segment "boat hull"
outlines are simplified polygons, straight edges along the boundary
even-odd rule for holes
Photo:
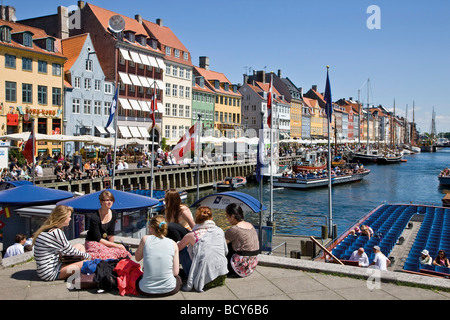
[[[387,164],[400,163],[402,159],[402,156],[395,156],[393,157],[378,157],[376,161],[378,165],[379,164]]]
[[[442,185],[446,185],[450,186],[450,176],[438,176],[439,183]]]
[[[273,182],[273,187],[280,187],[298,189],[306,189],[322,187],[327,187],[329,182],[327,178],[309,179],[297,178],[282,177]],[[332,185],[348,183],[361,181],[364,177],[370,173],[370,170],[366,170],[363,172],[354,174],[332,177],[331,181]]]
[[[362,163],[376,163],[379,156],[377,155],[373,155],[361,153],[353,153],[352,156],[352,161],[358,161]]]

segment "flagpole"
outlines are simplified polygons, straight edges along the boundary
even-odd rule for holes
[[[114,128],[115,132],[114,137],[114,142],[113,159],[112,178],[111,185],[111,189],[115,189],[115,183],[116,163],[116,157],[117,151],[116,153],[117,144],[118,124],[117,126],[118,97],[118,92],[116,92],[117,94],[117,99],[114,111]],[[116,91],[118,90],[118,86],[117,85]],[[113,103],[114,105],[114,100]]]
[[[271,72],[271,74],[270,93],[269,91],[271,102],[271,112],[270,139],[271,150],[270,155],[270,207],[270,225],[273,226],[273,174],[273,170],[274,162],[273,157],[274,149],[273,124],[274,112],[275,108],[273,108],[273,98],[272,94],[273,90],[272,86],[273,84],[273,72]]]
[[[329,66],[327,66],[327,80],[325,93],[326,99],[325,99],[327,104],[326,108],[328,128],[328,159],[327,163],[328,169],[328,201],[329,223],[329,228],[328,233],[329,237],[333,238],[333,234],[332,227],[333,229],[332,206],[332,188],[331,165],[331,154],[330,131],[330,124],[332,116],[332,107],[331,90],[329,82],[328,72],[329,70]],[[337,128],[334,129],[337,130]]]
[[[200,172],[200,163],[201,145],[201,135],[202,129],[201,131],[202,126],[201,123],[201,119],[202,115],[199,113],[198,112],[199,131],[197,134],[198,136],[198,143],[197,150],[198,148],[197,157],[197,178],[196,176],[197,182],[197,191],[196,196],[197,201],[199,200],[199,196]]]
[[[31,127],[32,131],[33,138],[32,145],[33,143],[32,150],[33,157],[32,168],[32,182],[34,186],[35,184],[35,178],[36,174],[35,170],[36,164],[36,159],[35,155],[36,149],[35,142],[36,140],[34,127],[35,123],[35,118],[32,118],[31,124],[32,128]]]
[[[154,177],[154,158],[153,160],[154,154],[154,123],[152,123],[152,146],[150,159],[151,165],[151,171],[150,190],[150,196],[153,197]],[[156,92],[156,87],[157,85],[155,80],[154,83],[154,87],[152,101],[151,106],[152,110],[151,110],[153,114],[154,112],[153,107],[154,109],[154,104]],[[153,120],[154,122],[154,113],[152,118]]]
[[[258,238],[260,246],[261,249],[262,247],[262,226],[263,204],[263,177],[261,174],[261,169],[263,168],[258,168],[258,165],[256,169],[260,171],[256,173],[257,177],[259,174],[259,190],[260,204],[259,223]],[[258,156],[257,163],[260,162],[263,164],[265,162],[260,159],[264,160],[264,148],[262,148],[263,144],[261,146],[261,140],[263,143],[264,139],[264,112],[261,112],[261,129],[259,133],[258,149],[257,156]]]

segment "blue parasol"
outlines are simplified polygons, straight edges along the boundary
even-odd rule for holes
[[[159,200],[149,197],[126,192],[113,189],[106,189],[113,194],[115,201],[111,209],[118,211],[131,211],[153,206],[159,203]],[[57,205],[64,205],[69,206],[74,208],[74,211],[83,212],[93,212],[97,210],[101,207],[99,197],[104,190],[103,190],[66,200],[58,202]]]
[[[191,207],[207,206],[213,209],[224,209],[231,203],[236,203],[240,205],[244,212],[250,212],[257,213],[261,211],[261,207],[261,203],[253,197],[247,194],[241,192],[231,191],[226,192],[218,193],[206,196],[196,201]],[[262,210],[266,210],[267,208],[263,206]]]
[[[0,191],[0,205],[5,206],[7,205],[12,206],[33,206],[40,205],[53,204],[59,201],[73,197],[73,194],[71,192],[32,185],[26,184],[24,185]]]

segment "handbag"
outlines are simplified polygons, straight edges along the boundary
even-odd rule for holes
[[[59,253],[59,261],[64,264],[69,264],[82,261],[86,259],[85,258],[83,255],[63,255],[60,251]]]

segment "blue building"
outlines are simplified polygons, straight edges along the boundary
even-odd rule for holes
[[[65,98],[63,120],[64,129],[63,133],[67,135],[90,135],[102,137],[107,137],[115,133],[113,125],[104,130],[109,117],[110,109],[114,95],[115,87],[114,83],[105,81],[105,75],[97,58],[96,50],[92,42],[89,34],[85,33],[62,40],[62,49],[63,53],[68,59],[64,66],[65,74]],[[65,151],[66,155],[72,155],[81,148],[80,142],[67,142],[65,146]]]

